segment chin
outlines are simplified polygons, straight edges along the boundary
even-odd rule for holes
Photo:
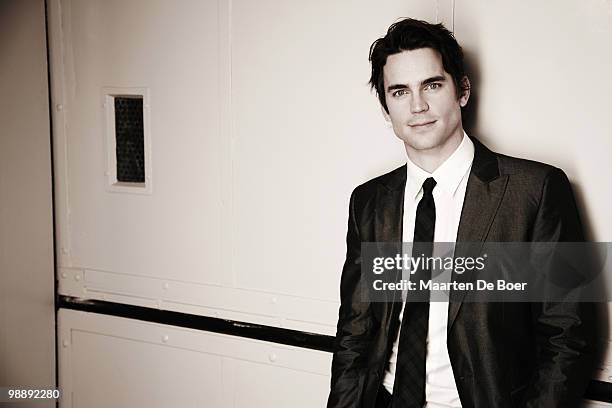
[[[431,136],[422,135],[417,137],[413,136],[399,138],[404,141],[404,143],[414,150],[420,151],[434,149],[440,147],[442,143],[439,139]]]

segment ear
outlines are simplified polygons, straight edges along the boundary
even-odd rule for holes
[[[386,122],[391,123],[391,119],[389,115],[383,106],[384,105],[380,105],[381,111]]]
[[[471,89],[471,85],[468,77],[466,76],[465,75],[461,81],[461,93],[459,99],[459,103],[461,107],[465,107],[466,106],[469,99]]]

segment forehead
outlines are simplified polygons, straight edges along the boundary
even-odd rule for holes
[[[423,80],[436,76],[450,76],[445,72],[440,54],[432,48],[422,48],[402,52],[388,56],[383,71],[385,85],[399,83],[405,84],[412,83],[417,83]]]

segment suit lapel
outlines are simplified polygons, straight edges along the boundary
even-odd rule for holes
[[[403,225],[403,207],[406,179],[407,175],[406,170],[406,164],[391,173],[387,181],[379,186],[376,195],[376,199],[374,229],[374,241],[382,243],[401,243],[403,239],[402,235]],[[394,320],[389,318],[395,316],[399,319],[399,312],[401,308],[396,307],[395,297],[387,303],[374,303],[374,308],[381,319],[387,318],[385,324],[388,328],[390,322]]]
[[[379,188],[375,212],[375,242],[397,242],[402,241],[403,202],[404,190],[399,190],[385,191],[386,189],[381,186]]]
[[[475,139],[471,139],[475,146],[475,153],[471,171],[469,177],[457,235],[455,257],[468,256],[478,256],[490,229],[505,192],[508,180],[508,175],[501,176],[496,155]],[[451,295],[452,300],[449,304],[448,324],[447,329],[449,333],[461,307],[466,291],[461,291]],[[471,282],[476,274],[470,273],[459,274],[453,273],[453,280],[460,282]],[[461,243],[478,243],[475,245],[461,245]]]

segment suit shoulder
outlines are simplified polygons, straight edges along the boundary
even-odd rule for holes
[[[541,162],[519,158],[498,154],[498,161],[501,174],[509,176],[509,193],[513,193],[513,199],[519,201],[524,199],[533,205],[537,205],[544,198],[545,191],[554,192],[554,196],[566,196],[571,193],[571,184],[566,174],[560,168]]]
[[[400,187],[406,181],[406,165],[403,165],[395,169],[379,176],[373,178],[359,185],[354,190],[352,195],[357,196],[364,198],[375,194],[378,189],[383,186],[389,189]]]
[[[542,182],[551,175],[556,174],[565,174],[562,170],[549,164],[532,160],[514,157],[497,153],[497,156],[501,173],[512,176],[529,179],[536,181],[537,180]]]

